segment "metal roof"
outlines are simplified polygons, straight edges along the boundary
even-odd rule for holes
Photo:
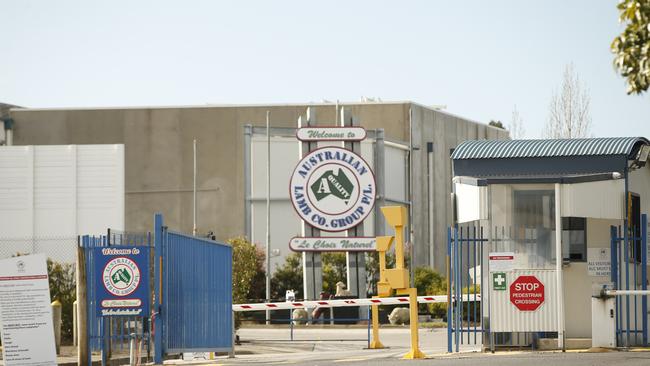
[[[650,141],[642,137],[609,137],[605,138],[556,139],[518,140],[470,140],[462,142],[454,151],[451,157],[455,160],[472,159],[532,158],[578,156],[630,155],[638,143],[650,145]]]

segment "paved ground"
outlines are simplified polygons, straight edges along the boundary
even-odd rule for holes
[[[610,352],[606,353],[560,352],[532,352],[528,351],[502,352],[491,354],[476,352],[481,347],[467,346],[462,349],[462,354],[446,354],[446,329],[420,330],[420,346],[429,358],[424,360],[406,361],[400,359],[409,349],[408,328],[382,329],[380,337],[383,343],[391,348],[380,350],[372,350],[364,349],[367,345],[367,329],[295,329],[293,342],[289,340],[290,334],[287,329],[242,329],[238,332],[244,344],[236,349],[239,353],[235,359],[219,357],[213,361],[200,360],[180,363],[202,365],[208,364],[227,365],[308,365],[312,366],[327,365],[403,365],[407,364],[422,365],[437,365],[472,366],[476,365],[513,366],[533,365],[604,366],[622,365],[627,366],[650,366],[650,352]],[[168,361],[168,363],[175,363],[180,361]]]
[[[409,350],[409,332],[407,328],[391,328],[381,329],[380,336],[382,343],[390,348],[379,350],[367,350],[367,328],[329,328],[311,327],[294,329],[294,341],[290,341],[290,331],[286,328],[245,328],[238,331],[243,344],[236,348],[236,358],[231,359],[221,356],[214,360],[197,360],[193,361],[169,360],[164,363],[168,364],[248,366],[269,365],[323,366],[328,365],[396,365],[472,366],[476,365],[497,366],[525,366],[529,365],[558,366],[650,366],[650,352],[627,352],[585,353],[581,351],[559,352],[533,352],[525,350],[492,354],[477,352],[481,346],[464,346],[459,354],[446,354],[446,329],[420,329],[420,348],[429,357],[425,360],[405,361],[400,358]],[[70,353],[59,359],[60,364],[76,364],[76,358]]]

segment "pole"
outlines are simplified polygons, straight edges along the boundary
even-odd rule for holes
[[[196,236],[197,232],[197,141],[195,138],[193,141],[193,236]]]
[[[409,255],[410,259],[409,263],[410,283],[410,287],[415,287],[414,281],[415,277],[414,267],[415,269],[415,244],[413,226],[412,222],[414,218],[413,215],[413,153],[413,134],[412,111],[413,109],[409,108],[409,136],[408,177],[409,223]]]
[[[77,307],[77,333],[78,339],[77,364],[79,365],[88,364],[90,354],[89,350],[87,319],[87,289],[86,266],[84,248],[79,244],[77,247],[76,287]]]
[[[558,348],[564,350],[564,311],[563,288],[562,263],[563,263],[562,244],[562,229],[561,206],[561,190],[560,192],[561,185],[557,182],[555,185],[555,242],[556,264],[556,292],[558,312],[557,324],[558,334]]]
[[[270,274],[271,270],[270,265],[270,243],[271,239],[270,226],[270,183],[271,185],[270,176],[271,155],[270,128],[270,111],[266,111],[267,149],[266,186],[266,246],[265,250],[266,260],[266,271],[265,275],[266,285],[266,294],[265,294],[267,301],[270,301]],[[266,324],[270,325],[270,311],[266,310]]]
[[[154,364],[162,364],[163,350],[163,344],[162,339],[163,335],[162,308],[162,297],[163,253],[163,219],[162,214],[158,213],[154,215],[154,288],[155,294],[153,308],[155,318],[154,319],[154,328],[155,332],[154,337]]]

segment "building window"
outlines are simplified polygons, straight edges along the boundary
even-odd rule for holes
[[[576,217],[563,217],[562,222],[563,258],[571,261],[580,262],[586,261],[587,244],[586,237],[586,218]]]

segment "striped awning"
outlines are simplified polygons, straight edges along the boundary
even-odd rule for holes
[[[589,156],[630,155],[637,144],[650,144],[648,139],[641,137],[608,137],[606,138],[555,139],[519,140],[471,140],[463,142],[455,149],[451,157],[455,160],[470,159],[532,158],[574,156]]]

